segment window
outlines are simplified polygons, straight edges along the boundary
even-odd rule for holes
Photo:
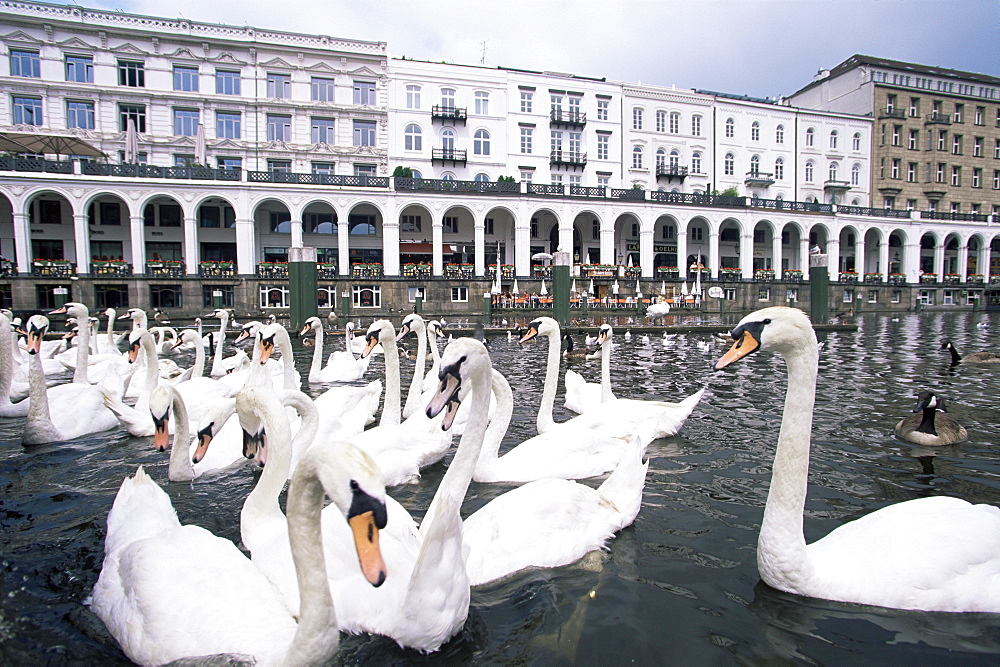
[[[216,70],[216,94],[241,95],[240,80],[240,73],[237,71],[223,70]]]
[[[698,137],[696,136],[701,136],[701,127],[702,117],[699,115],[693,115],[692,118],[692,135]]]
[[[909,162],[907,169],[907,182],[916,182],[916,175],[917,163]]]
[[[95,110],[94,103],[90,101],[75,101],[69,100],[67,103],[67,128],[72,129],[74,128],[90,130],[95,129]]]
[[[557,115],[561,115],[562,107],[563,96],[558,94],[554,94],[550,96],[550,111],[555,113]]]
[[[975,137],[973,147],[973,157],[983,157],[983,137]]]
[[[837,181],[838,169],[838,162],[831,162],[829,166],[829,181]],[[897,172],[896,178],[898,178],[898,160],[894,162],[896,162]]]
[[[533,182],[533,176],[534,172],[530,170],[521,170],[520,173],[520,181],[530,184]]]
[[[377,285],[354,285],[352,291],[352,306],[360,308],[381,308],[381,288]]]
[[[734,155],[731,153],[726,153],[724,160],[724,174],[729,176],[734,175],[735,168],[735,164]]]
[[[702,156],[700,152],[693,152],[691,160],[691,169],[692,173],[699,174],[701,173]]]
[[[597,120],[607,121],[609,118],[609,112],[610,100],[606,99],[597,99]]]
[[[17,77],[40,78],[40,61],[39,52],[35,51],[17,50],[10,50],[10,72],[11,76]]]
[[[805,169],[804,180],[807,182],[812,182],[814,175],[814,165],[812,161],[808,161],[805,165]]]
[[[592,224],[592,240],[598,240],[600,237],[600,223],[595,219]]]
[[[175,66],[173,68],[173,90],[179,91],[195,92],[199,90],[199,72],[197,67],[183,66]]]
[[[977,106],[975,111],[975,115],[974,120],[975,125],[984,125],[985,107]]]
[[[353,146],[375,146],[376,124],[374,121],[353,120]]]
[[[118,82],[120,86],[137,87],[145,87],[144,68],[144,63],[132,61],[118,61]]]
[[[271,233],[290,233],[291,231],[290,213],[287,211],[269,211],[269,228]]]
[[[475,91],[475,113],[479,115],[489,115],[489,93],[484,91]]]
[[[945,150],[947,135],[947,131],[941,130],[938,134],[937,150],[941,151]]]
[[[335,234],[337,231],[337,226],[332,212],[321,212],[317,213],[305,213],[303,216],[303,231],[306,233],[323,234]]]
[[[241,139],[241,115],[237,112],[216,112],[216,118],[217,122],[216,133],[218,138]]]
[[[286,74],[274,73],[267,73],[266,77],[267,87],[266,96],[271,99],[287,99],[291,97],[291,76]]]
[[[833,130],[830,134],[829,145],[831,149],[836,149],[838,146],[838,130]],[[898,139],[896,144],[898,146]]]
[[[520,152],[523,154],[532,154],[532,144],[533,128],[527,127],[520,127]]]
[[[962,155],[962,143],[963,135],[953,135],[953,142],[952,153],[955,155]]]
[[[808,147],[814,147],[814,141],[815,133],[814,129],[810,127],[806,130],[805,145]]]
[[[323,144],[332,145],[336,143],[335,134],[335,119],[315,117],[311,119],[311,141],[315,144]]]
[[[951,176],[951,186],[961,186],[961,166],[953,166]]]
[[[406,109],[421,109],[421,87],[418,85],[410,84],[405,87],[406,95]]]
[[[856,186],[860,184],[861,168],[860,164],[853,164],[851,172],[851,185]]]
[[[144,133],[146,130],[145,119],[146,121],[145,106],[141,105],[129,105],[121,104],[119,107],[119,131],[123,132],[127,131],[128,121],[130,118],[133,122],[137,132]]]
[[[209,308],[214,307],[215,303],[216,292],[221,297],[222,301],[221,303],[222,307],[231,308],[234,304],[234,289],[232,285],[202,285],[203,299],[203,306]]]
[[[760,171],[760,155],[752,155],[750,163],[750,173],[754,175],[758,175]]]
[[[852,149],[855,151],[861,151],[861,133],[854,133],[852,140]]]
[[[872,304],[877,303],[877,299],[878,291],[877,289],[870,289],[867,293],[867,297],[868,303]]]
[[[174,134],[178,136],[196,136],[199,123],[199,111],[192,109],[174,109]]]
[[[289,290],[287,286],[267,285],[259,285],[259,306],[262,308],[283,308],[288,307],[288,300]]]
[[[468,302],[468,287],[451,287],[451,302]]]
[[[936,183],[944,183],[945,163],[937,163],[936,176]]]
[[[675,149],[670,151],[669,164],[670,166],[675,169],[679,167],[679,151]]]
[[[550,131],[550,147],[551,151],[562,151],[562,132],[558,131]]]
[[[568,145],[569,151],[575,155],[579,156],[582,148],[582,134],[578,132],[568,132]]]
[[[607,160],[609,155],[609,145],[610,135],[604,134],[597,134],[597,159]]]
[[[414,303],[418,297],[426,304],[426,288],[421,286],[422,287],[408,287],[408,296],[409,302]]]
[[[898,158],[892,158],[891,165],[890,178],[895,179],[900,179],[900,174],[901,160]]]
[[[523,113],[532,113],[533,92],[521,90],[520,93],[520,111]]]
[[[156,308],[177,308],[182,306],[182,290],[180,285],[155,285],[151,284],[149,287],[150,293],[150,306]]]
[[[93,83],[93,58],[89,56],[79,56],[67,55],[65,60],[66,64],[66,81],[70,82]]]
[[[348,218],[349,235],[366,236],[366,235],[375,236],[377,232],[376,221],[375,216],[362,214],[351,214]]]
[[[421,232],[421,216],[417,215],[402,215],[400,222],[400,232]]]
[[[490,156],[490,135],[488,131],[480,129],[475,132],[473,146],[473,151],[475,155],[486,156]]]
[[[457,234],[459,230],[458,216],[444,216],[442,226],[444,234],[445,233]],[[477,175],[477,180],[480,180],[478,176],[485,176],[484,174]]]
[[[568,97],[569,111],[570,118],[575,118],[580,117],[581,113],[582,97],[577,95],[571,95]]]
[[[725,138],[733,138],[735,134],[735,123],[732,118],[728,118],[725,122]]]
[[[760,125],[758,121],[754,121],[751,126],[751,141],[760,141]]]
[[[335,92],[335,80],[327,78],[313,77],[311,80],[311,98],[313,101],[334,102]]]
[[[416,124],[408,124],[404,130],[404,149],[410,151],[418,151],[422,150],[422,137],[421,128]]]
[[[367,81],[354,81],[354,104],[366,106],[376,106],[376,86],[375,82]]]
[[[633,149],[632,154],[632,169],[643,169],[643,148],[637,144]]]
[[[911,129],[910,131],[909,129],[908,148],[910,150],[917,150],[918,130]]]
[[[774,168],[775,180],[782,180],[783,178],[784,162],[783,158],[780,157],[776,159]]]
[[[993,186],[992,186],[994,190],[1000,190],[1000,170],[994,170],[993,177]]]
[[[666,112],[659,109],[656,113],[656,131],[661,133],[666,131]]]
[[[909,116],[911,117],[919,117],[920,98],[910,97]]]
[[[758,293],[758,301],[770,301],[770,287],[759,286],[757,291]]]
[[[236,157],[231,157],[221,156],[217,158],[218,168],[228,170],[236,170],[242,168],[242,158]]]
[[[445,128],[442,132],[441,138],[442,144],[442,149],[449,152],[455,150],[455,132],[450,128]]]
[[[286,115],[267,114],[266,118],[267,128],[267,141],[278,141],[289,142],[291,139],[291,117]]]
[[[954,123],[963,123],[964,104],[956,103],[954,110]]]
[[[982,168],[974,168],[972,174],[972,178],[971,187],[976,188],[980,188],[981,186]]]
[[[777,144],[784,144],[784,129],[783,125],[777,125],[776,131],[775,140]]]
[[[680,117],[680,113],[676,112],[672,112],[670,115],[670,121],[669,130],[671,134],[675,134],[679,133]]]
[[[901,125],[894,125],[892,132],[892,146],[900,146],[901,135],[902,127]]]
[[[637,130],[641,130],[643,126],[643,109],[639,107],[635,107],[632,114],[633,120],[632,125],[632,129]]]
[[[1000,159],[1000,138],[996,138],[998,139],[995,139],[994,154],[994,159]]]

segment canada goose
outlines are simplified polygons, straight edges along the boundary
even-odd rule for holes
[[[588,352],[584,349],[574,349],[574,344],[571,336],[568,332],[563,334],[562,338],[567,341],[567,348],[562,353],[563,358],[569,360],[582,360],[586,359]]]
[[[900,421],[895,428],[896,437],[921,445],[938,446],[955,444],[968,439],[967,430],[946,412],[945,401],[928,390],[918,393],[918,401],[913,410],[913,414]]]
[[[977,352],[965,355],[961,355],[950,340],[942,344],[941,349],[947,349],[951,355],[951,362],[954,366],[960,363],[1000,363],[1000,355],[993,352]]]

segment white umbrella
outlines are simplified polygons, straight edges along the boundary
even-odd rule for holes
[[[542,278],[539,294],[542,295],[547,295],[548,293],[546,286],[545,280],[543,279]]]
[[[125,137],[124,153],[123,158],[124,163],[138,163],[138,135],[133,118],[129,117],[127,121]]]
[[[641,287],[639,282],[637,279],[636,288],[636,298],[641,299],[643,295],[642,296]]]
[[[612,288],[612,290],[614,295],[618,295],[620,289],[618,281],[617,280],[613,283]]]
[[[549,253],[542,252],[536,253],[531,256],[531,259],[535,260],[544,261],[548,261],[553,259],[553,255]]]
[[[512,293],[516,295],[517,294],[519,294],[519,289],[517,281],[515,277],[512,288]]]
[[[198,125],[195,141],[194,156],[194,162],[199,165],[207,165],[207,150],[204,125],[200,123]]]
[[[681,294],[686,296],[689,292],[688,293],[688,288],[686,280],[684,280],[682,286]]]
[[[578,293],[576,279],[574,279],[572,285],[571,289],[571,293],[576,294]]]
[[[696,283],[693,289],[693,293],[700,295],[702,291],[701,288],[701,270],[696,271]]]
[[[661,295],[665,295],[666,294],[665,281],[662,281],[661,284],[661,289],[660,293]]]
[[[627,266],[628,268],[632,268],[633,266],[633,262],[631,253],[628,254],[627,262]]]
[[[590,281],[588,292],[591,295],[593,295],[595,290],[594,289],[594,283],[592,278]]]

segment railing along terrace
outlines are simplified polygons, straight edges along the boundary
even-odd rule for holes
[[[32,261],[32,274],[42,276],[65,277],[71,277],[77,274],[76,266],[72,261],[62,259],[54,260],[37,259]]]
[[[179,260],[151,260],[146,262],[145,269],[147,276],[154,277],[171,277],[169,278],[182,277],[185,275],[185,268],[183,263]]]
[[[203,261],[199,263],[199,276],[204,277],[236,277],[236,273],[234,263],[230,261]]]
[[[921,219],[942,220],[974,222],[989,222],[989,216],[984,214],[966,213],[938,211],[921,211],[920,214]]]
[[[429,179],[402,177],[394,177],[393,182],[396,190],[428,191],[433,192],[448,192],[490,194],[520,194],[520,182],[499,182]]]
[[[133,275],[133,268],[131,264],[122,260],[91,260],[91,274],[99,276],[127,277]]]
[[[284,262],[262,262],[257,265],[257,269],[256,273],[258,277],[272,279],[284,279],[288,278],[288,264]]]
[[[624,200],[645,201],[646,195],[646,191],[640,188],[633,188],[623,189],[611,188],[611,198],[616,199]]]
[[[779,199],[766,199],[753,197],[748,204],[752,207],[776,210],[781,210],[807,212],[832,212],[832,205],[815,202],[802,202]]]
[[[365,175],[341,175],[322,173],[300,173],[280,171],[247,171],[247,182],[283,183],[296,184],[359,187],[365,187],[388,188],[390,178]]]
[[[563,196],[565,193],[563,184],[540,184],[528,183],[527,193],[530,194],[548,196]]]
[[[333,262],[321,262],[317,264],[317,277],[320,279],[329,280],[333,280],[337,279],[337,265]]]
[[[185,167],[167,167],[143,164],[125,163],[121,164],[94,162],[80,162],[80,173],[84,175],[97,176],[107,176],[127,178],[152,178],[198,180],[242,181],[242,169],[221,169],[197,166]]]
[[[4,156],[0,158],[0,170],[7,171],[32,172],[37,173],[48,173],[73,174],[73,161],[55,161],[43,159]]]
[[[584,186],[572,184],[569,187],[569,195],[571,196],[597,198],[605,198],[607,190],[606,186]]]
[[[910,211],[906,210],[854,206],[842,205],[838,205],[837,208],[838,213],[843,213],[849,215],[858,215],[874,217],[881,217],[903,219],[908,219],[910,216]]]

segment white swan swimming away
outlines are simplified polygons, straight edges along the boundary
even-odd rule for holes
[[[119,419],[104,405],[104,394],[101,389],[86,383],[71,382],[47,389],[38,353],[39,345],[49,325],[48,319],[41,315],[33,315],[28,321],[27,326],[29,361],[30,404],[21,441],[25,444],[36,444],[65,441],[116,428]]]
[[[350,382],[360,380],[367,370],[371,360],[370,356],[364,359],[356,358],[351,348],[351,334],[353,327],[353,322],[348,322],[345,331],[345,337],[346,349],[335,351],[330,355],[324,366],[323,362],[325,334],[321,320],[317,317],[313,316],[306,320],[300,332],[300,337],[304,337],[310,330],[314,332],[315,338],[313,355],[308,378],[309,383],[330,382]]]
[[[17,401],[11,401],[11,391],[13,376],[13,333],[10,321],[5,314],[0,313],[0,417],[23,417],[27,415],[30,404],[30,398],[23,398]]]
[[[812,544],[806,544],[802,524],[808,481],[809,454],[818,365],[816,336],[806,315],[798,309],[774,306],[746,315],[732,332],[735,344],[715,365],[718,370],[758,350],[773,351],[785,357],[788,381],[771,482],[759,536],[757,562],[761,578],[773,588],[810,597],[903,609],[958,612],[1000,612],[1000,508],[945,496],[925,497],[889,505],[839,527]]]
[[[614,398],[610,383],[610,353],[611,349],[610,342],[613,331],[611,325],[605,324],[600,327],[596,341],[600,348],[600,355],[602,362],[600,383],[587,382],[582,375],[571,369],[567,369],[564,377],[565,393],[564,405],[568,409],[579,414],[584,412],[598,405],[605,400],[609,400]]]
[[[653,320],[665,317],[670,311],[671,307],[669,303],[664,302],[658,303],[649,306],[646,311],[646,317]]]
[[[559,324],[553,318],[541,317],[530,323],[527,331],[521,339],[522,343],[540,335],[548,337],[549,345],[545,378],[540,406],[536,420],[536,427],[541,435],[557,429],[573,428],[574,432],[587,431],[596,432],[630,441],[637,436],[645,445],[655,439],[676,435],[705,392],[703,388],[679,402],[651,401],[617,398],[608,400],[578,416],[558,424],[553,420],[552,413],[558,380],[559,354]],[[616,455],[610,461],[610,466],[602,472],[612,469],[620,458]]]
[[[387,575],[378,548],[378,529],[385,527],[384,491],[372,469],[372,462],[355,449],[343,446],[310,452],[289,484],[287,529],[302,602],[300,612],[294,617],[267,578],[230,542],[197,526],[180,524],[167,495],[140,467],[135,476],[124,481],[108,517],[104,564],[89,603],[130,659],[141,664],[161,664],[189,657],[223,654],[248,655],[261,665],[324,664],[336,653],[339,641],[335,609],[329,591],[322,543],[321,510],[325,494],[330,496],[339,513],[352,526],[356,557],[353,568],[360,566],[373,585],[380,585]],[[272,438],[288,437],[287,423],[272,430]]]

